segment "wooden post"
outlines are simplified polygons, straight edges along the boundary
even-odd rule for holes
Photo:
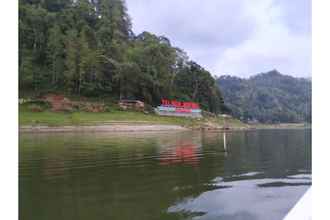
[[[223,129],[226,130],[228,130],[229,129],[227,123],[227,115],[223,114],[222,116],[224,121]]]
[[[224,149],[225,155],[226,157],[227,155],[227,149],[226,136],[226,132],[223,133]]]

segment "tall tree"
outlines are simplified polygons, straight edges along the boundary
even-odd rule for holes
[[[49,38],[47,43],[48,49],[48,58],[50,62],[51,71],[52,73],[52,77],[51,82],[54,87],[58,86],[58,83],[64,83],[58,80],[62,78],[60,74],[63,74],[64,68],[64,36],[59,25],[55,24],[49,31]]]
[[[176,98],[182,100],[190,100],[200,102],[205,110],[217,112],[223,106],[220,90],[214,87],[215,81],[209,73],[197,64],[190,61],[186,53],[179,48],[173,47],[169,39],[164,36],[158,36],[148,32],[144,32],[136,36],[132,33],[131,21],[124,0],[19,0],[19,82],[21,93],[32,91],[36,94],[49,91],[68,92],[75,95],[100,97],[107,96],[114,99],[129,98],[142,100],[149,104],[158,105],[162,98]]]
[[[72,29],[74,30],[70,30],[66,33],[65,48],[66,57],[65,62],[66,72],[65,70],[64,80],[66,87],[69,91],[74,93],[78,92],[79,82],[79,78],[80,74],[79,69],[79,51],[78,34],[77,30]]]

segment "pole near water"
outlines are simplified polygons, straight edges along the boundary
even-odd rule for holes
[[[223,131],[224,146],[225,156],[227,156],[227,148],[226,137],[226,133],[225,131],[229,129],[228,124],[227,126],[227,121],[228,115],[224,114],[222,114],[223,120],[223,129],[224,133]]]
[[[227,120],[225,119],[227,119],[227,115],[223,115],[224,121],[224,125],[223,126],[224,130],[227,130],[228,128],[227,124]]]
[[[226,133],[224,132],[223,134],[224,146],[225,158],[227,155],[227,148],[226,137]]]
[[[223,135],[224,145],[224,151],[227,152],[227,148],[226,139],[226,134],[224,131]]]

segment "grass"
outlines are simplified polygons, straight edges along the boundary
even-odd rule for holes
[[[182,125],[187,126],[197,119],[193,120],[185,118],[169,117],[163,117],[155,115],[150,114],[145,114],[140,112],[116,111],[100,113],[82,112],[67,113],[61,112],[52,112],[48,111],[40,112],[33,112],[26,110],[20,110],[19,117],[19,121],[20,125],[47,125],[51,126],[72,125],[91,125],[108,123],[115,122],[133,122],[137,123],[160,124],[169,124]]]
[[[131,123],[138,124],[136,123],[159,124],[164,124],[179,125],[187,127],[198,127],[202,126],[206,124],[211,124],[219,126],[223,126],[224,122],[224,118],[212,118],[194,119],[190,118],[176,117],[160,116],[152,114],[147,114],[140,112],[128,111],[124,111],[114,110],[110,112],[97,113],[87,112],[75,112],[71,113],[61,112],[52,112],[47,110],[42,112],[31,112],[28,108],[24,107],[20,107],[19,116],[19,125],[44,125],[53,126],[76,125],[93,125],[111,123]],[[227,119],[227,124],[231,127],[242,127],[246,125],[238,120],[234,119]]]

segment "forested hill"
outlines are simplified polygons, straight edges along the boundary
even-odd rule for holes
[[[255,120],[265,123],[275,123],[280,122],[284,123],[291,122],[311,122],[311,79],[297,78],[281,74],[275,70],[266,73],[262,73],[246,79],[230,76],[222,76],[217,79],[218,84],[220,87],[224,97],[226,105],[231,109],[233,115],[246,121]]]
[[[202,108],[209,111],[219,113],[224,106],[221,92],[211,74],[196,63],[190,60],[184,51],[173,46],[168,38],[144,32],[137,35],[132,31],[130,19],[123,0],[19,0],[19,80],[20,96],[50,92],[58,92],[78,96],[103,97],[111,97],[115,100],[123,98],[138,99],[153,105],[159,104],[162,98],[175,99],[182,101],[195,101],[201,104]]]

